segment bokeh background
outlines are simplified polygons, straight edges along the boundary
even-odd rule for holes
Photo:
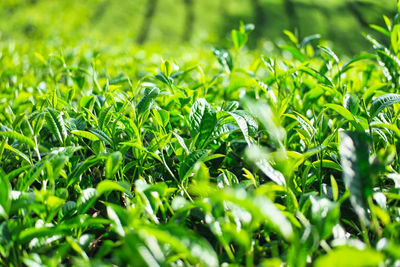
[[[370,24],[384,25],[381,13],[393,18],[396,8],[396,0],[0,0],[0,37],[2,41],[22,40],[26,42],[45,41],[62,46],[66,39],[70,46],[74,42],[94,42],[104,46],[137,44],[142,45],[160,45],[170,47],[188,44],[192,46],[207,44],[222,46],[229,40],[230,30],[238,27],[240,21],[255,24],[256,28],[251,35],[249,45],[254,48],[279,43],[284,36],[283,30],[293,31],[300,39],[312,34],[319,33],[323,39],[332,41],[332,45],[337,53],[351,55],[371,47],[361,34],[371,32]]]

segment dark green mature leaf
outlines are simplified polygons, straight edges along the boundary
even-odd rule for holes
[[[202,159],[206,157],[208,153],[208,150],[197,150],[188,155],[182,163],[179,169],[179,176],[181,180],[185,179],[190,173],[196,163],[197,162]]]
[[[51,108],[46,108],[45,115],[45,119],[48,127],[52,134],[56,136],[60,143],[63,144],[65,139],[67,135],[67,133],[65,125],[63,118],[63,113]]]
[[[86,212],[96,201],[98,196],[97,190],[93,188],[87,188],[81,192],[81,195],[77,201],[76,206],[77,204],[78,214],[82,214]]]
[[[371,117],[372,118],[378,115],[380,111],[396,103],[400,102],[400,95],[398,94],[386,94],[381,96],[380,96],[373,100],[370,108],[369,113]]]
[[[68,183],[67,187],[68,187],[74,184],[79,181],[83,173],[89,168],[97,164],[105,158],[105,156],[102,156],[94,157],[93,156],[88,158],[85,161],[81,162],[80,161],[77,165],[68,176]]]
[[[391,82],[396,86],[400,83],[399,79],[400,77],[399,72],[400,64],[400,60],[396,55],[392,54],[390,50],[369,35],[368,36],[367,34],[366,39],[372,43],[375,50],[379,58],[379,62],[384,68],[383,72],[387,79],[387,80]]]
[[[138,114],[142,114],[144,112],[148,110],[153,100],[160,94],[160,90],[156,87],[151,87],[153,88],[147,87],[144,92],[143,96],[137,104],[136,106],[138,113]]]
[[[258,128],[258,124],[256,120],[247,112],[242,110],[235,110],[237,111],[228,112],[235,120],[237,124],[242,132],[246,141],[249,145],[254,143],[254,142],[251,138],[251,136],[254,136]]]
[[[97,129],[91,129],[90,132],[99,138],[99,139],[112,146],[113,145],[113,141],[106,133],[101,130]]]
[[[76,211],[76,209],[77,205],[75,201],[68,201],[64,203],[61,210],[61,215],[63,218],[70,215],[74,214]]]
[[[339,148],[341,159],[341,163],[343,171],[343,178],[345,183],[351,194],[350,201],[359,217],[367,223],[367,198],[372,194],[372,171],[369,162],[369,149],[366,134],[353,132],[340,132],[340,141]]]
[[[201,98],[196,100],[194,104],[192,105],[191,110],[189,117],[190,128],[191,136],[194,137],[198,135],[197,143],[200,147],[205,144],[212,134],[214,130],[217,123],[217,112],[205,99]]]

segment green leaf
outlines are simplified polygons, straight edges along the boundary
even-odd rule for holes
[[[112,205],[107,205],[107,211],[108,217],[112,220],[115,231],[122,237],[126,236],[125,235],[125,232],[123,228],[120,220],[117,214],[111,206]]]
[[[315,262],[315,267],[349,267],[347,266],[355,267],[376,266],[380,266],[384,262],[384,257],[381,253],[374,250],[368,248],[363,250],[352,247],[343,246],[336,248],[327,254],[319,257]]]
[[[185,143],[184,139],[176,133],[174,132],[172,132],[175,137],[177,140],[180,146],[184,149],[187,154],[191,153],[190,152]]]
[[[324,95],[325,91],[324,89],[318,86],[308,91],[304,96],[304,104],[310,106],[314,103],[315,103],[316,100],[323,95]]]
[[[256,120],[248,113],[245,111],[239,110],[235,110],[237,111],[228,112],[235,120],[241,131],[242,132],[245,139],[249,146],[255,142],[251,139],[251,135],[254,135],[258,128],[258,124]]]
[[[98,117],[98,128],[102,130],[104,125],[107,124],[110,119],[111,115],[111,113],[110,112],[113,107],[114,106],[111,106],[107,108],[103,108],[100,113]]]
[[[121,163],[123,158],[121,153],[119,151],[115,151],[117,152],[114,152],[109,155],[108,156],[106,160],[106,164],[105,168],[106,178],[110,179],[113,178],[117,171]]]
[[[85,95],[84,97],[83,95],[80,101],[80,106],[83,107],[88,108],[90,109],[93,104],[94,103],[96,99],[93,95],[87,96]]]
[[[170,113],[168,111],[160,109],[160,110],[153,109],[152,111],[155,119],[157,123],[158,124],[163,127],[166,127],[168,124],[170,117]]]
[[[210,105],[208,103],[205,99],[201,98],[196,100],[194,104],[192,105],[190,115],[189,114],[190,132],[192,137],[199,135],[197,141],[200,147],[206,143],[211,136],[217,123],[217,113],[215,109]]]
[[[236,189],[228,188],[224,190],[219,190],[212,194],[211,198],[221,201],[225,206],[227,202],[231,202],[239,206],[244,210],[250,213],[252,222],[256,224],[258,222],[266,226],[275,230],[283,236],[285,240],[289,241],[293,239],[294,235],[293,227],[289,221],[285,216],[275,205],[270,199],[262,195],[257,195],[249,194],[245,189],[241,188]]]
[[[395,24],[393,28],[391,34],[390,33],[392,49],[394,50],[395,54],[398,54],[400,47],[400,26],[399,24]]]
[[[347,132],[340,132],[340,139],[339,150],[341,158],[341,162],[343,173],[343,177],[345,184],[351,193],[350,198],[351,203],[356,212],[361,219],[367,222],[367,199],[372,193],[372,180],[371,175],[373,174],[372,169],[369,164],[369,148],[367,142],[367,137],[365,133]]]
[[[125,188],[117,182],[109,180],[103,180],[96,186],[97,196],[101,196],[103,194],[107,192],[114,191],[127,192],[126,188]]]
[[[35,238],[46,237],[50,237],[58,235],[62,235],[67,233],[69,232],[65,229],[53,227],[39,227],[41,228],[35,227],[30,227],[32,228],[28,228],[21,231],[18,237],[18,241],[20,244],[24,244],[29,242],[30,241]]]
[[[255,164],[265,175],[277,184],[281,186],[282,186],[286,185],[286,181],[285,178],[281,172],[273,168],[270,163],[267,160],[263,159],[262,159],[257,161],[256,160]]]
[[[233,70],[233,59],[231,55],[228,50],[222,49],[218,49],[215,48],[214,47],[213,52],[221,66],[229,73]]]
[[[392,94],[386,94],[378,97],[372,101],[369,111],[370,117],[372,118],[378,115],[380,111],[396,103],[400,102],[400,95],[398,94],[394,94],[390,93]]]
[[[288,37],[293,44],[297,45],[299,43],[298,39],[292,32],[288,30],[284,30],[283,32],[287,37],[288,35]]]
[[[344,105],[346,108],[348,110],[353,114],[355,115],[358,114],[359,108],[359,99],[355,96],[350,94],[346,94],[346,95],[344,98]]]
[[[231,186],[235,184],[239,184],[239,181],[235,174],[225,169],[223,169],[221,174],[216,177],[217,184],[219,188],[223,188],[227,186]]]
[[[49,195],[46,201],[46,204],[51,211],[57,211],[57,209],[62,208],[60,207],[64,204],[65,200],[55,196]]]
[[[59,176],[61,171],[64,167],[67,162],[68,162],[69,158],[69,156],[61,154],[59,154],[52,157],[51,156],[46,158],[47,162],[51,164],[49,165],[48,166],[48,170],[47,168],[48,174],[48,178],[51,179],[57,179]],[[50,175],[50,172],[49,167],[51,170],[52,175]]]
[[[113,146],[113,141],[106,133],[101,130],[97,129],[91,129],[90,132],[91,133],[98,137],[99,139],[112,146]]]
[[[273,168],[271,164],[268,162],[266,153],[261,150],[260,148],[255,145],[251,145],[253,146],[249,146],[246,150],[246,155],[249,160],[254,164],[269,178],[274,182],[279,185],[282,186],[286,185],[286,180],[283,174],[279,171]]]
[[[382,34],[388,37],[392,36],[391,35],[391,33],[386,29],[378,25],[372,24],[368,25],[373,29]]]
[[[325,104],[325,107],[329,108],[333,110],[338,113],[347,120],[349,121],[353,121],[354,119],[353,114],[345,108],[344,107],[337,104]]]
[[[164,73],[161,72],[157,74],[156,73],[155,78],[156,78],[165,84],[170,85],[171,85],[171,80],[167,77],[166,77]]]
[[[363,60],[370,59],[376,59],[377,57],[376,55],[372,54],[364,54],[353,58],[349,60],[342,66],[341,73],[344,73],[350,69],[351,69],[351,65],[355,63],[356,62]]]
[[[335,63],[339,63],[339,59],[337,55],[328,47],[322,46],[321,46],[319,48],[326,53],[333,59]]]
[[[60,143],[63,144],[65,139],[67,135],[67,133],[65,125],[63,118],[63,113],[51,108],[46,108],[45,115],[45,117],[46,123],[51,133],[56,136]]]
[[[288,51],[293,57],[303,63],[303,62],[307,61],[307,57],[297,48],[293,46],[285,45],[281,46],[280,45],[280,49]]]
[[[364,129],[362,125],[357,121],[351,112],[344,107],[337,104],[325,104],[324,106],[328,108],[333,110],[339,114],[351,123],[352,123],[355,128],[359,131],[364,131]]]
[[[232,38],[234,45],[236,49],[240,49],[243,45],[244,46],[247,41],[247,34],[236,30],[232,30]]]
[[[317,40],[321,38],[321,35],[319,34],[312,34],[314,35],[307,36],[301,41],[300,46],[300,47],[304,47],[309,44],[311,44],[312,41]]]
[[[76,202],[72,201],[68,201],[64,203],[61,210],[61,217],[69,216],[73,214],[76,210],[77,205]]]
[[[162,62],[161,67],[161,71],[166,77],[170,77],[170,76],[172,72],[172,65],[170,61],[166,60],[167,61]]]
[[[325,198],[314,196],[310,196],[311,206],[311,221],[317,228],[320,234],[320,238],[324,240],[328,238],[332,235],[332,230],[334,226],[338,223],[340,215],[340,211],[339,206],[337,202],[333,202]]]
[[[83,137],[92,141],[100,140],[99,139],[96,135],[92,133],[87,131],[86,131],[75,130],[71,131],[71,133],[78,136]]]
[[[323,168],[327,168],[339,171],[341,172],[342,170],[341,166],[337,163],[333,161],[325,159],[323,159],[322,162],[322,166]],[[319,167],[321,162],[320,160],[317,160],[312,163],[314,167],[318,168]]]
[[[147,87],[144,92],[143,96],[137,104],[136,107],[139,115],[140,114],[141,114],[148,110],[153,100],[160,94],[160,90],[156,87],[151,87],[153,88]]]
[[[181,180],[184,180],[190,173],[196,163],[206,157],[208,153],[208,150],[197,150],[189,154],[181,164],[179,170],[179,176]]]
[[[299,123],[302,129],[307,133],[308,137],[308,141],[313,138],[314,134],[316,133],[316,129],[314,128],[312,124],[306,117],[299,113],[295,111],[294,110],[295,115],[289,114],[284,114],[287,116],[296,119]]]
[[[11,200],[11,186],[8,180],[4,174],[0,170],[0,217],[7,218],[10,206]]]
[[[68,187],[80,180],[82,174],[89,168],[97,164],[102,160],[104,159],[104,156],[92,157],[94,156],[87,158],[85,161],[81,162],[80,161],[77,165],[73,170],[68,176],[68,183],[67,187]]]
[[[15,131],[0,131],[0,136],[11,138],[19,141],[33,148],[35,147],[35,144],[33,140]]]
[[[22,158],[30,164],[32,164],[31,161],[28,156],[19,150],[11,146],[6,143],[4,143],[4,148],[13,152]]]
[[[203,266],[208,266],[213,267],[219,266],[218,258],[216,253],[208,242],[208,241],[189,230],[172,224],[170,225],[154,227],[146,227],[144,228],[148,234],[154,236],[158,241],[162,243],[169,244],[177,253],[181,253],[187,257],[190,262],[194,265],[199,262]]]
[[[86,212],[91,206],[93,206],[99,196],[96,189],[92,188],[87,188],[83,190],[82,189],[81,195],[78,200],[76,205],[78,210],[78,214],[82,214]]]
[[[335,201],[337,201],[339,196],[339,191],[338,186],[336,180],[332,174],[330,177],[332,192],[334,202]]]

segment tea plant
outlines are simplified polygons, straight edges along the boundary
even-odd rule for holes
[[[215,48],[196,64],[183,59],[163,60],[156,66],[151,51],[137,50],[130,55],[100,53],[83,47],[56,53],[44,44],[40,49],[21,44],[3,44],[0,53],[0,230],[0,263],[4,266],[126,266],[218,266],[223,264],[237,266],[398,266],[400,262],[399,200],[400,176],[399,171],[400,97],[398,93],[400,64],[399,23],[384,16],[387,28],[373,27],[388,37],[388,45],[380,43],[371,36],[365,36],[372,43],[373,53],[365,53],[344,62],[315,35],[300,40],[292,32],[286,32],[288,43],[280,47],[283,55],[276,58],[246,50],[245,45],[254,26],[241,24],[239,30],[232,30],[232,48]]]

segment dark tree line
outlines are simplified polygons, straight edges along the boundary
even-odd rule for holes
[[[136,41],[137,41],[138,44],[143,44],[147,40],[150,30],[153,19],[156,9],[157,8],[158,0],[148,0],[147,3],[146,9],[143,21]]]
[[[159,0],[148,0],[144,17],[137,39],[137,44],[141,44],[145,43],[148,38],[150,32],[151,26]],[[185,19],[184,23],[185,27],[182,37],[182,41],[189,41],[191,38],[194,26],[195,18],[194,4],[194,0],[182,0],[184,5],[185,13]]]
[[[286,18],[288,22],[289,29],[299,31],[299,18],[297,8],[304,8],[317,10],[323,14],[328,20],[330,16],[330,10],[318,4],[318,1],[312,1],[308,2],[291,0],[282,0],[282,4],[284,8]],[[253,22],[256,26],[254,33],[256,37],[262,36],[264,27],[267,27],[268,3],[267,1],[255,0],[248,0],[248,4],[252,5],[253,15]],[[147,4],[145,8],[145,13],[136,39],[137,43],[141,44],[145,43],[148,38],[150,32],[153,19],[155,15],[159,0],[147,0]],[[182,42],[190,41],[194,28],[196,16],[194,4],[196,0],[181,0],[183,4],[185,13],[184,18],[184,29],[181,38]],[[359,0],[346,0],[345,4],[343,8],[355,18],[361,26],[366,28],[369,27],[369,21],[363,16],[362,8],[377,8],[373,3],[366,3]],[[220,4],[219,13],[225,17],[226,13],[224,6],[228,3],[224,0],[220,0]]]

